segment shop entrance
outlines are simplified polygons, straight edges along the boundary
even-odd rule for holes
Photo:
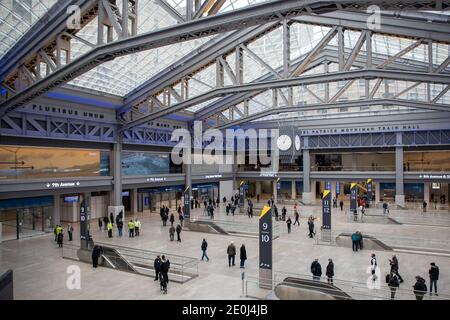
[[[53,220],[53,196],[45,197],[1,200],[0,203],[0,221],[2,224],[2,241],[25,238],[46,233],[53,232],[54,225]]]

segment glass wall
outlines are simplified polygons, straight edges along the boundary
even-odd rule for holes
[[[404,171],[450,171],[450,151],[427,151],[423,152],[404,152]]]
[[[356,152],[354,153],[324,154],[313,154],[311,161],[311,170],[314,171],[395,171],[395,152]]]
[[[28,147],[16,146],[8,146],[0,145],[0,179],[30,179],[78,177],[89,176],[109,176],[109,151],[79,149],[57,148]]]

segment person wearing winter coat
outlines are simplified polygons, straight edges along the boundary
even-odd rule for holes
[[[205,257],[209,263],[209,259],[210,260],[206,253],[208,244],[204,238],[201,245],[202,255],[201,260],[203,261]]]
[[[177,241],[180,242],[181,242],[181,238],[180,236],[182,229],[181,225],[179,223],[176,228],[177,237]]]
[[[98,267],[98,261],[99,257],[103,254],[103,248],[101,246],[95,245],[92,251],[92,257],[93,267],[96,268]]]
[[[437,291],[437,282],[439,278],[439,268],[433,261],[430,265],[429,273],[430,281],[430,295],[432,295],[433,286],[434,284],[434,287],[435,295],[438,296]]]
[[[390,277],[385,280],[388,280],[388,285],[391,291],[391,300],[394,300],[397,288],[398,288],[400,283],[398,278],[396,274],[391,272],[388,276]]]
[[[247,260],[247,256],[246,249],[244,244],[243,243],[240,249],[240,268],[245,268],[245,261]]]
[[[173,212],[170,216],[169,220],[169,222],[170,220],[172,227],[175,221],[175,218]]]
[[[158,255],[154,261],[155,277],[154,281],[158,281],[159,279],[159,275],[161,272],[162,262],[160,256]]]
[[[326,273],[328,284],[333,285],[334,269],[334,264],[331,258],[327,260],[329,261],[329,262],[326,268]]]
[[[171,227],[169,229],[170,241],[174,241],[175,228],[172,224]]]
[[[399,274],[399,263],[397,258],[395,254],[392,259],[393,260],[389,260],[391,269],[391,273],[392,273],[396,274],[401,284],[402,283],[404,282],[402,278]]]
[[[291,217],[289,217],[286,222],[287,226],[288,233],[291,233],[291,228],[292,222],[290,218]]]
[[[416,276],[416,282],[413,287],[414,293],[416,297],[416,300],[423,300],[423,298],[427,291],[426,280],[419,276]]]
[[[315,259],[311,265],[311,272],[313,276],[313,280],[319,280],[320,282],[320,278],[322,274],[322,269],[320,264],[318,261],[318,259]]]
[[[234,266],[235,266],[235,262],[236,248],[233,241],[231,241],[231,242],[227,249],[227,253],[228,257],[229,267]]]

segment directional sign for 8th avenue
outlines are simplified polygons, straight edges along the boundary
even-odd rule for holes
[[[82,184],[78,181],[74,182],[54,182],[50,183],[50,182],[45,185],[47,189],[48,188],[59,188],[74,187],[78,187]]]

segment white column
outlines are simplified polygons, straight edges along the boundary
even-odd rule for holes
[[[336,181],[332,181],[331,184],[331,192],[332,198],[333,200],[336,196]]]
[[[314,202],[316,201],[316,181],[312,181],[311,180],[310,185],[311,201]]]
[[[296,182],[297,181],[293,180],[291,182],[291,190],[292,194],[291,192],[292,196],[291,194],[292,199],[296,199]]]
[[[403,147],[401,146],[397,146],[396,149],[395,153],[396,165],[396,185],[395,204],[401,207],[405,206],[404,183],[403,160]],[[397,134],[397,140],[401,139],[401,135]]]
[[[273,199],[275,204],[277,204],[277,181],[275,180],[272,181],[273,190],[272,195],[273,193]]]
[[[375,204],[378,204],[380,201],[380,182],[373,183],[375,184]]]
[[[310,177],[310,172],[311,162],[309,149],[304,149],[303,152],[303,190],[302,199],[304,204],[310,204],[313,198],[311,193],[310,184],[311,186]]]
[[[136,188],[131,191],[131,213],[133,214],[137,214],[138,212],[138,189]]]
[[[428,182],[424,182],[424,201],[428,203],[429,203],[430,197],[430,183]]]

